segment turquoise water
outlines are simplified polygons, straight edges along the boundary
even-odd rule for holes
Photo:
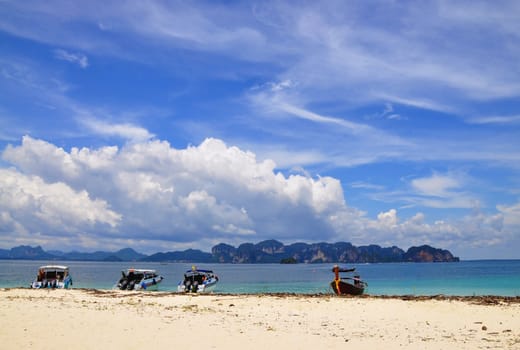
[[[520,260],[483,260],[479,261],[464,261],[457,263],[405,263],[361,264],[347,265],[355,267],[360,275],[369,285],[366,293],[375,295],[481,295],[520,296]],[[330,293],[329,283],[333,279],[332,264],[301,264],[291,265],[269,264],[198,264],[198,268],[213,269],[221,279],[214,292],[223,293],[303,293],[307,294]],[[178,281],[182,278],[184,271],[191,268],[192,264],[172,263],[85,262],[55,261],[0,260],[0,287],[27,287],[34,278],[39,266],[49,264],[69,265],[75,288],[111,289],[120,275],[121,270],[132,267],[156,269],[165,278],[159,289],[163,291],[175,291]]]

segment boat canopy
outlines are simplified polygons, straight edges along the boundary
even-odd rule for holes
[[[44,265],[39,268],[37,277],[37,281],[41,282],[42,281],[44,280],[63,279],[69,275],[69,269],[67,266],[59,265]]]
[[[124,276],[135,276],[139,278],[151,278],[156,277],[158,276],[156,270],[150,269],[135,269],[130,269],[122,270],[123,277]]]
[[[59,265],[46,265],[44,266],[40,266],[40,268],[38,269],[45,271],[65,271],[69,269],[67,266]]]
[[[155,274],[156,272],[156,270],[150,269],[125,269],[127,270],[122,270],[122,272],[138,274]]]
[[[191,269],[186,271],[186,274],[193,273],[213,273],[213,271],[211,270],[195,269]]]

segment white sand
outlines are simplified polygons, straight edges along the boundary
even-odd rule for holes
[[[518,298],[513,302],[500,301],[495,305],[480,305],[474,301],[432,300],[411,300],[368,298],[343,298],[332,296],[322,296],[180,295],[168,293],[80,290],[54,290],[0,289],[0,349],[7,349],[195,349],[260,349],[264,350],[285,349],[475,349],[483,348],[506,349],[520,349],[520,305]]]

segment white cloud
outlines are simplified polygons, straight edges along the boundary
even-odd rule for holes
[[[411,190],[405,199],[413,204],[431,208],[465,208],[469,209],[478,207],[481,201],[473,195],[465,191],[464,187],[469,184],[472,180],[469,176],[461,173],[448,173],[444,174],[434,173],[428,177],[412,179],[410,183]]]
[[[363,132],[364,133],[374,132],[374,129],[366,125],[352,122],[343,119],[326,116],[323,116],[301,108],[285,103],[280,103],[278,106],[280,109],[294,116],[314,122],[321,123],[331,124],[342,127],[349,130],[354,134]]]
[[[519,225],[514,219],[515,207],[498,207],[502,214],[486,216],[482,213],[459,222],[440,221],[430,224],[422,212],[408,218],[400,218],[395,208],[381,213],[374,219],[368,218],[365,213],[347,206],[341,184],[338,180],[330,177],[312,178],[300,175],[285,176],[275,171],[276,165],[270,160],[258,161],[253,153],[240,150],[217,139],[208,139],[199,145],[181,149],[172,148],[168,142],[157,140],[128,144],[120,149],[113,147],[73,149],[69,152],[43,141],[26,136],[20,146],[8,146],[3,153],[3,159],[19,169],[2,169],[1,184],[0,214],[2,231],[14,233],[11,242],[19,241],[59,244],[77,248],[111,246],[138,245],[154,251],[157,247],[186,246],[208,249],[204,244],[223,242],[235,243],[273,238],[289,242],[300,241],[350,241],[356,244],[374,243],[407,247],[412,244],[434,243],[443,247],[463,245],[468,238],[475,239],[483,232],[496,242],[506,239],[511,228]],[[424,194],[445,196],[458,186],[458,182],[440,174],[415,182],[415,186]]]
[[[428,196],[442,197],[446,197],[451,194],[450,190],[459,188],[461,184],[458,178],[451,176],[437,174],[433,174],[431,177],[414,179],[411,182],[411,186],[420,194]]]
[[[40,233],[45,233],[51,236],[55,234],[59,235],[68,234],[74,235],[86,231],[93,233],[94,229],[105,226],[109,229],[116,228],[121,219],[121,215],[109,209],[106,201],[98,199],[92,199],[86,190],[76,191],[63,182],[48,183],[38,176],[26,176],[13,169],[0,169],[0,203],[1,231],[24,235]]]
[[[296,85],[295,83],[288,79],[282,81],[277,83],[273,83],[269,84],[273,92],[277,92],[285,90],[290,88]]]
[[[503,217],[503,221],[505,225],[517,226],[520,227],[520,200],[518,203],[511,205],[498,205],[497,208],[502,215]]]
[[[268,86],[261,89],[257,89],[249,95],[250,100],[256,107],[264,112],[264,118],[269,117],[270,135],[276,139],[282,139],[284,143],[292,145],[292,149],[285,152],[283,148],[276,151],[267,150],[265,146],[255,144],[255,149],[261,150],[283,164],[287,164],[285,159],[292,161],[289,166],[297,166],[309,163],[331,163],[340,167],[371,163],[379,160],[397,157],[401,158],[403,153],[414,148],[414,143],[393,133],[388,132],[365,123],[354,121],[357,116],[343,115],[339,117],[320,114],[291,102],[292,98],[283,91],[273,91]],[[297,128],[299,132],[292,132],[292,128]],[[307,163],[297,163],[300,159]],[[281,127],[272,127],[279,124]]]
[[[116,124],[118,123],[109,123],[101,120],[90,118],[85,119],[79,120],[93,132],[99,135],[112,136],[116,136],[124,138],[129,140],[133,142],[139,142],[146,141],[155,137],[149,131],[141,127],[128,123]]]
[[[88,58],[84,54],[68,52],[62,49],[56,49],[54,52],[56,58],[62,60],[77,64],[78,65],[82,68],[84,69],[88,67],[89,63],[88,62]]]
[[[369,191],[380,191],[384,190],[384,186],[379,185],[366,182],[362,181],[358,181],[354,182],[349,184],[349,185],[351,188],[368,190]]]
[[[398,223],[397,212],[395,209],[392,209],[387,212],[383,212],[378,214],[377,218],[380,223],[384,226],[391,228],[395,227]]]
[[[343,196],[341,186],[337,180],[326,177],[314,179],[294,175],[287,178],[274,172],[275,164],[269,160],[257,162],[254,154],[231,147],[216,139],[208,139],[198,146],[180,150],[173,149],[167,142],[156,141],[128,144],[119,150],[113,146],[95,150],[74,148],[69,152],[48,143],[25,136],[20,147],[9,146],[3,153],[3,159],[15,165],[23,172],[40,176],[47,181],[56,181],[60,179],[72,187],[103,199],[122,216],[119,232],[134,232],[133,238],[161,239],[181,242],[187,240],[195,241],[209,237],[221,237],[225,233],[230,236],[259,232],[263,235],[284,235],[296,238],[305,236],[309,227],[320,228],[321,235],[330,236],[335,233],[328,226],[328,215],[342,206]],[[294,226],[294,219],[302,220],[302,227]],[[286,217],[275,219],[281,211],[286,211]],[[53,164],[51,173],[45,159]]]
[[[19,167],[26,170],[28,174],[33,174],[38,173],[38,176],[48,179],[52,182],[56,182],[62,179],[66,181],[79,176],[80,172],[78,165],[72,158],[70,154],[63,149],[41,140],[31,138],[30,136],[24,136],[22,140],[23,147],[15,147],[8,145],[3,153],[4,160],[14,163]]]
[[[495,124],[502,125],[500,124],[507,125],[516,124],[520,124],[520,115],[516,115],[502,116],[497,115],[495,116],[486,116],[471,118],[466,119],[467,122],[473,124]]]
[[[407,106],[415,107],[428,110],[450,113],[456,112],[456,110],[452,107],[447,106],[437,102],[425,99],[411,97],[405,98],[400,97],[386,93],[379,93],[373,96],[381,99],[386,100],[399,104]]]

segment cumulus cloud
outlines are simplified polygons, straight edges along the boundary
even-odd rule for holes
[[[276,164],[270,160],[258,160],[254,153],[227,145],[220,139],[208,138],[199,145],[180,149],[173,148],[168,142],[157,140],[128,144],[122,147],[76,148],[67,151],[50,143],[25,136],[20,146],[8,146],[3,153],[3,159],[17,168],[2,169],[0,179],[0,215],[2,232],[11,232],[13,239],[25,237],[26,242],[59,242],[63,245],[98,248],[117,245],[157,251],[161,247],[195,247],[207,249],[207,245],[223,242],[235,243],[275,238],[288,242],[302,241],[329,241],[344,240],[359,244],[373,243],[403,245],[465,241],[464,227],[475,222],[475,218],[466,222],[442,222],[428,223],[424,214],[418,213],[409,219],[400,218],[395,208],[381,213],[374,219],[368,218],[364,212],[347,206],[341,183],[333,177],[286,176],[276,170]],[[426,192],[441,194],[456,184],[437,178],[416,182],[416,186]],[[500,217],[489,217],[479,214],[480,229],[473,228],[476,236],[483,226],[487,233],[500,240]],[[513,212],[517,209],[502,207],[502,213]],[[70,243],[71,235],[77,238]]]
[[[504,224],[509,225],[511,225],[520,226],[520,202],[519,202],[512,205],[498,205],[497,208],[503,217],[504,223]]]
[[[391,228],[396,226],[398,221],[397,216],[397,211],[394,209],[392,209],[387,212],[385,212],[379,213],[377,217],[378,221],[382,223],[382,224]]]
[[[221,240],[257,233],[261,237],[268,238],[271,234],[280,237],[306,238],[308,227],[313,227],[323,237],[332,237],[334,233],[326,216],[344,206],[342,190],[338,180],[326,177],[314,179],[296,175],[286,177],[275,171],[275,163],[269,160],[258,162],[254,154],[224,144],[221,140],[207,139],[198,146],[180,150],[174,149],[165,141],[152,141],[129,144],[120,149],[116,147],[104,147],[96,150],[74,148],[68,152],[49,143],[26,136],[19,147],[10,146],[5,149],[3,158],[16,166],[20,172],[37,176],[48,182],[64,181],[71,188],[105,200],[122,216],[118,231],[128,233],[134,239],[155,239],[177,242],[194,241],[208,237]],[[293,225],[298,220],[302,225]]]
[[[92,199],[86,190],[76,191],[66,184],[62,182],[49,183],[44,181],[41,177],[33,175],[27,176],[13,169],[0,169],[0,230],[5,233],[11,232],[16,234],[45,233],[51,236],[58,234],[69,234],[73,235],[88,231],[92,232],[96,228],[105,226],[109,229],[115,228],[121,220],[121,215],[110,209],[106,201],[99,199]]]
[[[80,175],[77,163],[73,161],[72,156],[63,149],[44,141],[25,136],[22,141],[23,147],[15,147],[8,145],[3,154],[4,160],[17,164],[17,166],[25,170],[27,174],[36,174],[52,182],[60,181],[61,178],[67,181]]]

